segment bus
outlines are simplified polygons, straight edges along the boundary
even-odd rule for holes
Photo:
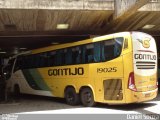
[[[76,105],[80,102],[85,106],[94,106],[97,102],[101,103],[112,104],[125,104],[142,102],[147,101],[154,99],[157,95],[158,88],[157,75],[157,50],[155,41],[153,37],[145,33],[133,31],[134,32],[123,32],[106,35],[93,38],[76,42],[56,45],[51,46],[37,49],[30,51],[26,54],[17,55],[10,86],[12,91],[16,94],[20,93],[65,98],[67,104],[72,105]]]

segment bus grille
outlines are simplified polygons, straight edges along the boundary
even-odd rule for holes
[[[155,69],[155,64],[156,66],[155,62],[151,62],[141,61],[137,61],[136,64],[137,69]]]
[[[107,79],[109,80],[104,80],[103,84],[104,86],[104,99],[107,100],[122,100],[123,99],[122,84],[122,80],[120,79]]]

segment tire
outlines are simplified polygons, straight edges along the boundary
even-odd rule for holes
[[[76,92],[74,88],[70,87],[66,89],[65,92],[65,97],[67,104],[72,105],[73,106],[78,104],[79,102],[79,96]]]
[[[89,88],[83,88],[80,95],[81,97],[81,101],[83,105],[84,106],[89,107],[93,107],[96,103],[94,100],[94,98],[92,90]]]
[[[20,89],[18,85],[16,85],[14,86],[14,90],[13,94],[15,98],[15,99],[19,99],[20,97]]]

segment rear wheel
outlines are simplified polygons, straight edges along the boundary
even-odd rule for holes
[[[80,95],[81,97],[81,101],[83,105],[87,107],[91,107],[95,105],[96,103],[95,104],[93,93],[91,89],[89,88],[83,88]]]
[[[65,92],[65,97],[67,104],[72,105],[77,105],[79,102],[79,96],[76,92],[74,88],[70,87],[66,89]]]

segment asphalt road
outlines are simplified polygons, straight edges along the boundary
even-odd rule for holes
[[[94,107],[83,107],[82,105],[76,106],[71,106],[66,104],[64,99],[53,98],[49,97],[38,96],[26,95],[22,95],[21,99],[17,101],[13,100],[12,100],[8,102],[0,103],[0,114],[19,113],[26,114],[30,114],[34,113],[39,114],[59,114],[63,113],[72,114],[80,114],[78,113],[87,114],[133,114],[141,113],[144,114],[160,114],[160,92],[156,99],[153,100],[148,102],[142,103],[131,104],[125,105],[114,105],[98,104]]]

